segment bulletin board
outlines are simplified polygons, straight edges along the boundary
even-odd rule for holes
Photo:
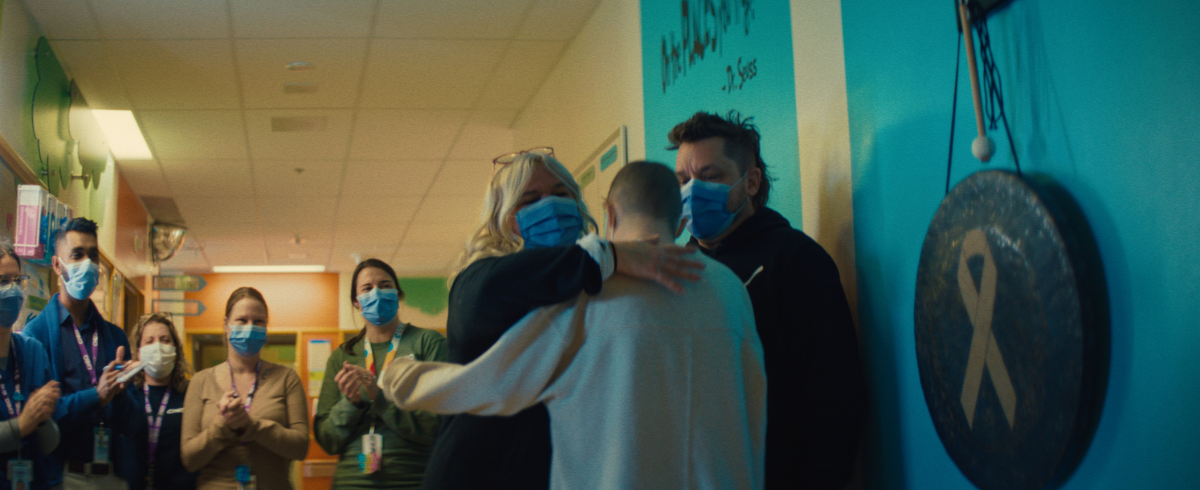
[[[606,222],[603,203],[616,173],[628,162],[627,139],[627,127],[622,125],[605,139],[572,173],[581,188],[585,205],[597,222],[599,235],[604,236],[606,229]]]
[[[723,115],[736,109],[744,116],[752,116],[761,134],[761,153],[772,180],[772,196],[781,197],[770,201],[770,207],[780,212],[796,227],[802,223],[795,77],[790,4],[783,0],[642,0],[641,5],[643,77],[646,159],[674,166],[675,152],[668,149],[668,131],[700,110]]]

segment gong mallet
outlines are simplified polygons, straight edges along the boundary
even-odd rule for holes
[[[981,93],[972,34],[967,11],[967,0],[960,0],[958,4],[958,14],[968,59],[968,66],[971,84],[978,135],[972,142],[972,154],[982,162],[987,163],[995,152],[994,142],[987,136],[983,113]]]

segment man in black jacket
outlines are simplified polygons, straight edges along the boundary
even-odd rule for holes
[[[856,459],[865,407],[865,389],[854,324],[835,263],[820,245],[790,224],[780,213],[766,207],[771,185],[759,149],[760,136],[755,126],[732,111],[726,118],[701,111],[669,132],[670,149],[677,149],[676,173],[681,183],[688,231],[704,253],[731,268],[747,285],[764,350],[768,387],[767,405],[766,488],[835,489],[847,485]]]

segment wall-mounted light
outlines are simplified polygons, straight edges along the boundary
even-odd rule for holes
[[[325,272],[326,268],[324,265],[264,265],[260,266],[213,266],[213,273],[302,273]]]
[[[154,158],[131,111],[125,110],[92,110],[93,115],[105,136],[109,147],[116,159],[121,160],[146,160]]]
[[[303,71],[312,69],[315,67],[311,62],[295,61],[294,62],[290,62],[285,65],[286,69],[290,71]]]

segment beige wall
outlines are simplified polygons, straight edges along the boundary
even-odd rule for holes
[[[569,169],[575,168],[621,125],[628,126],[628,152],[630,160],[644,158],[645,151],[642,94],[640,19],[638,0],[602,0],[580,32],[569,44],[557,65],[513,125],[515,147],[520,148],[547,145],[554,147],[556,154]]]
[[[791,0],[795,78],[804,230],[827,250],[837,263],[853,314],[857,317],[857,301],[850,150],[842,27],[840,2],[836,0]]]

